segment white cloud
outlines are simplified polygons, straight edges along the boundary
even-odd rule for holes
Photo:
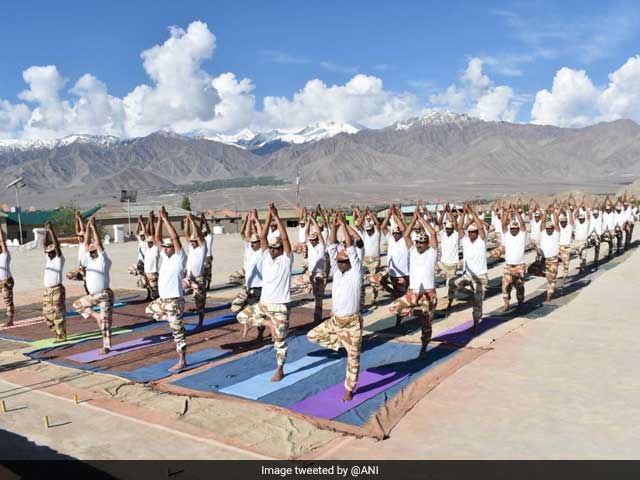
[[[356,122],[371,128],[382,127],[415,114],[419,109],[419,102],[415,95],[408,93],[395,93],[383,89],[383,82],[379,77],[358,74],[343,85],[327,85],[319,79],[314,79],[307,82],[303,89],[295,93],[291,99],[284,97],[265,97],[263,111],[259,114],[258,123],[261,127],[279,128],[298,127],[319,121]]]
[[[487,121],[514,121],[522,102],[521,97],[514,94],[513,90],[507,86],[493,86],[493,82],[483,71],[483,60],[475,57],[469,60],[466,70],[461,74],[459,83],[450,85],[445,91],[431,95],[429,99],[433,105],[443,107],[458,112],[465,112]]]
[[[541,90],[537,93],[531,113],[532,123],[553,125],[567,127],[580,127],[602,121],[608,121],[624,118],[640,121],[640,56],[630,57],[620,68],[609,75],[609,83],[607,87],[596,87],[584,70],[574,70],[567,67],[562,68],[556,72],[551,90]]]

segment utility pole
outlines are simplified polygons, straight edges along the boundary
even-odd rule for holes
[[[16,205],[15,210],[17,214],[18,218],[19,228],[19,237],[20,245],[24,244],[23,243],[23,237],[21,219],[21,208],[20,206],[18,190],[25,187],[26,185],[23,180],[23,177],[19,177],[8,185],[7,184],[7,189],[14,187],[16,196]]]

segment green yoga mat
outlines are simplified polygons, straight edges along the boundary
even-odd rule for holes
[[[65,342],[54,343],[54,339],[50,338],[30,342],[30,346],[35,349],[40,349],[67,345],[83,341],[101,338],[101,332],[97,331],[94,331],[68,336]],[[132,329],[118,327],[119,328],[112,329],[112,336],[132,332]]]

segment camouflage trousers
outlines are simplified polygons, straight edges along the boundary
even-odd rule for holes
[[[608,256],[611,257],[613,253],[613,250],[614,236],[608,229],[601,234],[600,239],[600,243],[607,243],[608,247]]]
[[[49,288],[45,288],[43,298],[43,315],[49,327],[58,339],[66,338],[65,305],[66,292],[63,285],[59,285]]]
[[[398,298],[406,293],[408,288],[409,280],[409,276],[398,277],[389,275],[388,269],[384,268],[378,273],[369,277],[382,288],[390,292],[394,298]]]
[[[306,243],[296,243],[294,247],[294,253],[301,254],[306,260],[308,251],[308,247]]]
[[[128,273],[135,276],[142,275],[144,274],[144,262],[140,261],[137,262],[137,263],[133,265],[128,268]]]
[[[156,272],[152,273],[145,273],[141,275],[137,282],[137,287],[147,290],[148,297],[154,300],[159,297],[158,286],[158,282],[159,274]]]
[[[347,365],[344,385],[346,390],[352,392],[356,390],[360,367],[360,358],[362,343],[362,337],[363,323],[362,318],[359,313],[346,317],[338,317],[334,315],[307,333],[308,340],[335,351],[338,351],[340,347],[344,347],[347,353]]]
[[[184,326],[183,319],[184,307],[185,303],[183,298],[172,298],[166,299],[158,298],[149,304],[145,309],[145,313],[157,321],[167,321],[171,329],[177,352],[181,353],[185,352],[187,344],[186,339],[186,332]]]
[[[502,294],[504,302],[507,303],[511,300],[511,291],[515,286],[516,294],[516,299],[519,304],[523,302],[525,294],[524,281],[525,272],[526,272],[525,263],[516,265],[505,264],[502,279]]]
[[[365,256],[363,260],[363,266],[367,274],[367,278],[372,288],[373,292],[373,297],[374,301],[376,300],[379,292],[382,288],[381,282],[382,276],[381,261],[379,256],[376,257],[370,256],[369,257]],[[362,289],[363,293],[365,286],[363,281]]]
[[[439,273],[444,275],[448,289],[448,299],[453,301],[454,297],[455,288],[454,281],[457,275],[458,263],[450,264],[439,261],[436,266],[436,269]]]
[[[505,249],[504,245],[499,245],[499,246],[490,250],[488,255],[493,258],[498,258],[502,257],[505,253]]]
[[[97,323],[102,335],[103,345],[104,348],[111,348],[111,336],[112,316],[114,299],[114,295],[112,289],[105,289],[105,290],[92,294],[87,295],[80,298],[73,303],[73,308],[86,320],[90,318],[93,306],[100,305],[101,318]]]
[[[247,289],[246,285],[243,285],[238,293],[232,302],[230,309],[234,313],[238,313],[247,306],[255,304],[259,301],[262,289],[261,287]]]
[[[13,318],[15,310],[13,293],[14,281],[13,277],[9,277],[4,280],[0,280],[0,291],[3,300],[6,307],[6,314],[8,318]]]
[[[614,231],[614,235],[616,242],[616,248],[618,253],[620,253],[623,247],[623,229],[617,226],[616,227]]]
[[[239,285],[243,285],[245,281],[245,274],[244,269],[243,269],[233,272],[229,277],[229,283],[231,283]]]
[[[544,261],[545,268],[544,273],[547,280],[547,294],[549,297],[552,296],[555,290],[555,282],[558,274],[559,258],[557,257],[545,258]]]
[[[487,274],[477,275],[473,275],[469,272],[465,272],[454,280],[455,292],[462,292],[472,296],[473,314],[473,318],[475,322],[479,321],[482,317],[483,313],[483,302],[486,289],[488,285],[488,278]]]
[[[288,330],[289,322],[290,309],[288,304],[268,304],[261,301],[256,304],[248,306],[237,315],[237,319],[240,324],[252,326],[261,327],[265,320],[272,322],[274,333],[273,341],[276,354],[276,360],[278,367],[283,366],[286,360],[287,350],[287,346],[286,339]]]
[[[559,250],[559,261],[563,264],[563,268],[562,279],[566,280],[569,270],[570,258],[572,251],[571,245],[560,245]]]
[[[205,287],[209,286],[212,280],[212,267],[213,257],[211,256],[207,256],[205,260],[203,276],[204,277]]]
[[[393,302],[389,309],[393,313],[402,318],[415,314],[421,321],[421,339],[423,347],[426,347],[431,339],[432,331],[433,314],[437,303],[437,298],[435,290],[430,290],[420,293],[410,289],[407,293]]]
[[[630,246],[632,235],[633,235],[634,223],[630,221],[626,224],[625,225],[624,231],[625,235],[625,239],[624,243],[626,249]]]
[[[83,267],[77,267],[77,268],[67,273],[66,276],[67,279],[77,281],[84,281],[84,275],[85,271]]]
[[[193,295],[194,297],[194,302],[198,313],[204,312],[206,303],[206,286],[205,282],[204,277],[200,276],[201,277],[191,277],[185,278],[183,282],[184,288],[184,296]]]

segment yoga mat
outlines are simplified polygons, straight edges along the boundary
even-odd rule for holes
[[[74,310],[70,310],[65,312],[65,317],[80,316],[80,315],[81,314]],[[127,305],[127,303],[125,302],[115,302],[112,307],[115,308],[119,308]],[[92,307],[93,312],[94,311],[99,313],[100,309],[99,305],[96,305]]]
[[[109,372],[110,374],[115,375],[134,381],[142,383],[156,380],[167,377],[174,373],[167,370],[176,363],[177,359],[175,358],[164,361],[155,364],[142,367],[126,372]],[[194,353],[187,352],[187,356],[188,366],[180,371],[183,372],[200,366],[210,361],[230,355],[232,353],[213,348],[208,348]]]
[[[4,326],[0,327],[0,331],[2,331],[19,328],[36,324],[43,323],[44,321],[44,317],[40,316],[39,317],[29,318],[31,319],[20,320],[14,321],[14,325],[6,327]]]
[[[290,409],[299,413],[330,419],[335,418],[361,404],[367,400],[383,392],[408,377],[408,373],[390,372],[378,373],[375,368],[361,372],[359,377],[358,384],[352,400],[348,402],[341,401],[344,394],[344,383],[337,384],[319,393],[290,406]]]
[[[68,336],[65,342],[54,343],[54,339],[50,338],[30,342],[29,345],[35,349],[39,349],[62,346],[89,340],[101,338],[101,332],[97,331],[92,331]],[[131,333],[133,330],[126,328],[119,327],[112,329],[112,336],[128,333]]]
[[[109,358],[160,343],[163,343],[173,338],[169,332],[168,334],[160,334],[147,337],[138,338],[114,345],[109,353],[105,354],[101,353],[102,348],[99,348],[66,357],[68,359],[80,363],[88,363]],[[204,320],[203,325],[203,330],[235,321],[235,314],[226,314]],[[185,329],[187,333],[191,332],[196,328],[196,324],[186,324]]]
[[[494,317],[484,317],[478,325],[477,333],[473,334],[473,320],[467,321],[450,329],[443,332],[432,338],[433,341],[446,341],[456,343],[468,343],[473,338],[482,334],[500,324],[504,323],[507,320]]]
[[[281,389],[289,386],[320,371],[329,366],[339,362],[340,360],[321,355],[309,355],[290,363],[286,363],[284,368],[285,376],[280,382],[271,382],[272,371],[265,372],[249,379],[232,385],[222,389],[219,392],[256,400]]]

